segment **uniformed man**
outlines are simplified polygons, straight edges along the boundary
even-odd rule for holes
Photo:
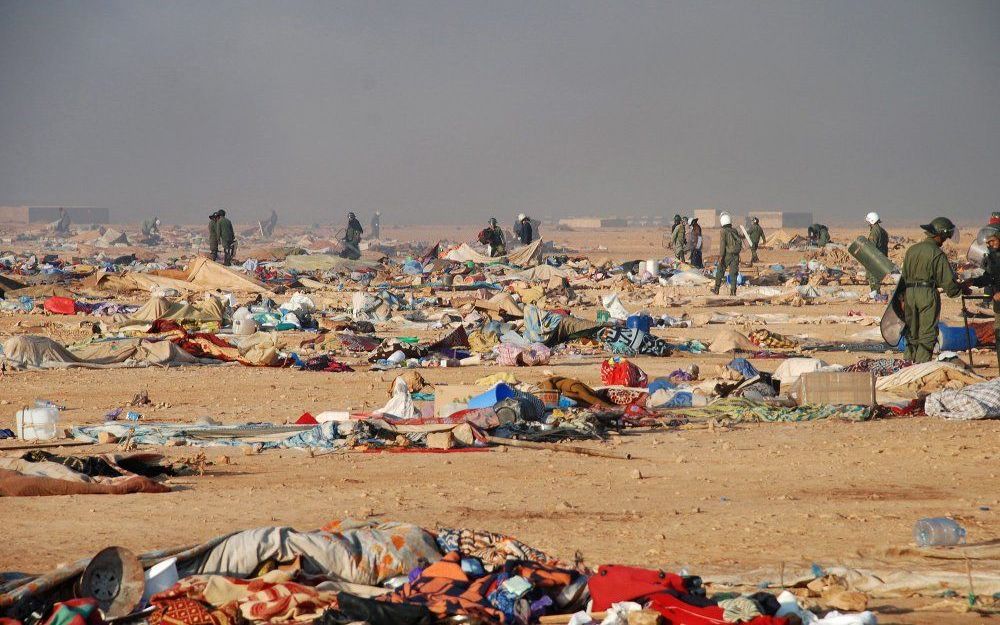
[[[741,235],[732,227],[731,217],[727,214],[721,214],[720,219],[720,259],[716,269],[715,282],[712,292],[718,296],[725,275],[728,268],[730,284],[730,295],[736,296],[737,280],[739,269],[739,260],[743,242]]]
[[[808,228],[810,243],[823,249],[831,240],[829,230],[824,224],[814,224]]]
[[[750,246],[752,254],[750,262],[751,266],[755,262],[759,262],[759,258],[757,252],[759,245],[762,243],[766,244],[766,238],[763,230],[759,223],[759,218],[753,216],[748,234],[750,241]]]
[[[234,228],[232,223],[226,216],[226,211],[221,208],[218,212],[217,226],[219,241],[222,245],[224,257],[223,264],[227,266],[231,264],[235,255],[236,241]]]
[[[1000,233],[994,232],[987,237],[988,252],[984,260],[984,273],[971,281],[971,285],[984,288],[986,294],[991,296],[994,315],[995,334],[1000,338]],[[996,340],[998,367],[1000,367],[1000,340]]]
[[[360,244],[363,234],[363,229],[354,212],[349,212],[348,217],[348,223],[343,240],[344,247],[340,255],[345,258],[356,260],[361,258]]]
[[[213,261],[218,261],[219,243],[220,241],[218,228],[219,212],[217,211],[209,215],[210,222],[208,229],[210,253],[210,256]]]
[[[916,363],[930,362],[938,336],[938,322],[940,317],[941,301],[938,289],[942,290],[950,297],[955,297],[968,290],[967,283],[959,282],[941,247],[945,241],[954,237],[957,228],[947,217],[937,217],[930,224],[920,226],[927,234],[927,239],[913,245],[907,250],[903,262],[901,280],[905,288],[903,307],[906,339],[907,343],[904,357]]]
[[[673,222],[671,237],[672,246],[677,260],[682,263],[686,262],[685,258],[687,246],[686,228],[680,215],[675,215]]]
[[[697,217],[690,218],[690,225],[691,229],[690,233],[691,245],[690,264],[694,267],[700,269],[704,267],[702,254],[703,242],[702,228],[698,221]]]
[[[480,233],[480,241],[488,245],[490,250],[490,256],[495,257],[504,256],[506,253],[506,246],[503,231],[499,226],[495,217],[490,217],[487,228]]]
[[[869,212],[866,217],[866,221],[870,226],[870,230],[868,236],[868,240],[884,255],[888,258],[888,252],[889,236],[881,224],[879,215],[875,212]],[[875,280],[874,276],[870,275],[868,277],[871,290],[869,295],[874,300],[880,293],[881,282]]]

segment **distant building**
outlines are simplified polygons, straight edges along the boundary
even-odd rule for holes
[[[623,218],[617,218],[584,217],[582,218],[576,218],[560,219],[558,224],[573,229],[593,229],[623,227],[627,227],[627,220]]]
[[[59,206],[0,206],[0,223],[46,223],[53,222],[59,219]],[[105,224],[110,222],[110,212],[109,208],[75,206],[64,206],[73,224],[89,224],[94,223]]]
[[[758,217],[761,227],[767,229],[794,228],[807,228],[814,223],[812,212],[758,211],[753,211],[748,214],[748,221],[754,217]]]

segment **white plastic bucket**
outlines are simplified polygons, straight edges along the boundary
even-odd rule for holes
[[[244,317],[246,318],[235,319],[233,322],[233,334],[240,336],[245,336],[253,334],[259,329],[256,322],[252,317]]]
[[[656,259],[649,259],[645,261],[645,270],[650,274],[654,276],[658,275],[659,265],[659,261]]]
[[[57,437],[58,409],[54,406],[44,406],[46,407],[25,408],[17,412],[15,417],[16,433],[21,440],[49,440]]]
[[[144,575],[145,579],[145,587],[143,595],[143,605],[148,604],[151,597],[159,593],[170,589],[179,579],[178,572],[176,566],[177,558],[171,557],[158,563],[146,571]]]

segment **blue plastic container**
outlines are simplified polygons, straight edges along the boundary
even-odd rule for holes
[[[965,326],[948,326],[943,323],[939,323],[939,349],[942,351],[964,351],[968,349],[977,347],[978,343],[978,337],[970,327],[967,332]]]
[[[631,328],[640,330],[645,333],[649,334],[652,323],[652,319],[649,315],[643,314],[638,314],[636,315],[632,315],[627,318],[626,323],[627,328]]]
[[[505,383],[501,383],[487,391],[479,395],[473,397],[469,400],[467,405],[469,409],[484,408],[489,408],[506,399],[514,397],[515,393],[514,389]]]

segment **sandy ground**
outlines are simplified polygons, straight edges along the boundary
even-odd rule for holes
[[[40,571],[114,544],[140,551],[199,541],[239,528],[278,524],[308,529],[345,516],[406,520],[429,526],[472,526],[511,534],[567,560],[578,550],[589,563],[621,562],[697,572],[744,572],[763,567],[874,563],[891,549],[911,543],[913,522],[925,516],[954,516],[968,528],[970,543],[1000,538],[1000,421],[957,423],[924,417],[855,422],[744,425],[729,429],[697,427],[629,432],[602,444],[634,456],[628,461],[543,451],[509,450],[446,454],[335,454],[313,457],[303,452],[287,451],[248,455],[236,448],[205,448],[210,464],[205,475],[171,479],[176,491],[161,495],[87,496],[6,499],[0,502],[0,525],[5,529],[0,570]],[[43,397],[68,407],[61,417],[68,424],[101,422],[104,412],[128,401],[139,389],[168,406],[144,411],[144,419],[189,422],[206,415],[223,422],[292,421],[305,411],[370,407],[382,405],[392,374],[372,372],[331,374],[226,366],[197,368],[6,373],[0,380],[0,426],[12,421],[15,408]],[[617,258],[662,256],[661,231],[624,230],[601,234],[552,232],[551,239],[599,254],[597,239]],[[875,600],[881,623],[956,623],[982,619],[946,608],[921,610],[934,600]],[[65,338],[83,336],[79,318],[60,320],[34,315],[0,318],[0,334],[41,330]],[[636,359],[652,378],[693,362],[708,370],[729,361],[724,355],[679,355],[664,359]],[[744,312],[785,312],[816,317],[853,310],[879,316],[882,306],[855,303],[797,308],[766,306],[742,307]],[[599,356],[557,360],[548,370],[599,384]],[[774,330],[827,338],[846,338],[868,326],[796,324]],[[429,382],[468,382],[499,369],[493,366],[424,371]],[[663,337],[710,339],[719,325],[659,332]],[[798,262],[799,253],[764,251],[764,262]],[[516,371],[527,382],[544,378],[542,367]],[[854,363],[859,354],[823,354],[829,362]],[[440,236],[469,238],[475,229],[441,229]],[[985,351],[976,358],[996,376],[995,356]],[[435,232],[410,228],[406,236],[429,240]],[[75,453],[113,451],[113,447],[88,446],[70,450]],[[192,448],[164,449],[172,457],[194,456]],[[779,360],[753,361],[762,370],[773,371]],[[692,306],[653,312],[706,312]],[[945,316],[958,314],[957,303],[948,301]]]

